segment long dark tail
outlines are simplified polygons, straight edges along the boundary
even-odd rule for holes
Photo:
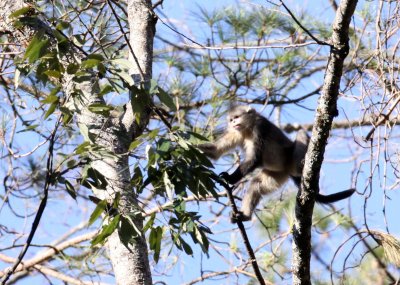
[[[327,204],[339,201],[340,200],[345,199],[351,196],[355,191],[355,189],[351,189],[347,190],[339,192],[329,195],[323,195],[318,193],[316,197],[316,201],[320,203]]]
[[[355,189],[351,189],[347,190],[339,192],[329,195],[323,195],[318,193],[316,197],[316,201],[319,203],[327,204],[336,202],[349,197],[355,192]],[[301,179],[301,177],[293,176],[291,178],[298,187],[300,187]]]

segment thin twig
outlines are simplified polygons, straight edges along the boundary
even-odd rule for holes
[[[252,248],[245,228],[242,221],[239,219],[235,219],[241,234],[246,248],[255,274],[257,278],[257,279],[261,285],[266,285],[266,284],[263,278],[256,259],[254,252]],[[238,216],[239,211],[236,205],[232,191],[234,187],[231,187],[217,176],[211,178],[213,178],[213,179],[225,188],[232,208],[233,214],[233,215]]]
[[[326,45],[332,47],[332,45],[331,44],[324,41],[322,41],[318,39],[314,36],[312,34],[309,30],[304,27],[291,11],[285,4],[282,0],[279,0],[282,5],[292,18],[301,29],[305,32],[317,43],[321,45]]]
[[[166,125],[170,132],[172,130],[172,126],[167,120],[165,117],[157,107],[153,104],[152,103],[151,109],[158,115],[162,122]]]
[[[164,0],[161,0],[157,1],[157,2],[153,4],[152,8],[153,10],[158,7],[158,6],[163,4]]]
[[[134,59],[135,63],[136,64],[140,74],[142,82],[144,82],[145,78],[144,73],[139,63],[138,59],[135,54],[128,38],[126,33],[124,31],[123,27],[115,10],[113,6],[112,5],[110,0],[107,0],[107,4],[108,3],[117,22],[121,32],[124,37],[125,40]]]
[[[204,45],[200,44],[202,43],[197,42],[184,34],[180,32],[175,28],[168,24],[161,18],[159,17],[155,11],[152,11],[154,16],[157,17],[157,18],[161,23],[174,32],[179,35],[191,42],[193,42],[192,43],[204,48]],[[163,14],[160,10],[159,13],[163,15]]]
[[[398,93],[397,96],[399,96],[393,104],[392,106],[386,114],[380,114],[377,121],[374,124],[373,122],[373,127],[369,132],[365,138],[364,141],[369,141],[371,138],[377,126],[379,126],[383,124],[384,122],[389,121],[389,119],[390,115],[400,102],[400,97]]]
[[[21,263],[31,243],[36,231],[38,227],[42,216],[46,207],[48,197],[48,193],[50,185],[53,179],[52,174],[53,176],[53,153],[56,133],[60,123],[61,119],[60,117],[57,121],[55,126],[50,136],[49,143],[48,156],[46,170],[46,178],[44,188],[44,194],[33,222],[32,227],[26,242],[14,264],[3,277],[1,281],[1,285],[5,285],[7,281],[15,271],[20,263]]]

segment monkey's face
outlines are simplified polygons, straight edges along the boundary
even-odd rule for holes
[[[242,120],[243,122],[243,117],[239,115],[233,115],[228,117],[228,121],[229,127],[230,129],[234,129],[240,131],[243,127]]]
[[[243,106],[237,106],[230,110],[230,111],[228,115],[228,125],[229,129],[234,130],[241,132],[242,132],[251,128],[254,122],[255,112],[255,110],[249,107]]]

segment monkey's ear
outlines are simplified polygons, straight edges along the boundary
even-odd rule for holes
[[[255,112],[255,108],[254,110],[251,106],[246,106],[246,112],[249,113],[254,113]]]

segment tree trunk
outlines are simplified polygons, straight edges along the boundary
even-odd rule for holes
[[[133,111],[131,101],[126,104],[126,112],[119,117],[104,118],[84,109],[78,118],[78,122],[88,127],[90,132],[94,134],[96,138],[95,143],[101,145],[121,156],[117,159],[102,158],[93,161],[92,166],[106,177],[108,184],[106,191],[102,190],[95,191],[96,196],[102,199],[113,200],[116,193],[121,193],[119,212],[130,215],[137,229],[142,230],[143,226],[143,221],[135,194],[130,183],[129,159],[126,154],[131,142],[142,133],[149,120],[150,113],[148,108],[144,108],[138,124]],[[155,30],[155,23],[151,7],[151,1],[132,0],[128,2],[128,18],[130,30],[130,37],[129,44],[132,67],[131,74],[136,85],[142,83],[146,86],[152,76],[153,41]],[[149,263],[147,245],[144,235],[140,235],[133,244],[123,244],[116,230],[108,239],[109,254],[113,267],[117,284],[126,285],[151,285],[152,281]],[[95,95],[99,92],[96,81],[95,85],[91,83],[78,87],[85,94],[86,99],[85,106],[102,100]],[[131,91],[131,100],[134,95]]]
[[[295,215],[295,222],[293,228],[293,257],[292,261],[293,279],[293,284],[311,284],[310,268],[311,250],[311,234],[312,216],[315,200],[315,196],[319,191],[319,175],[324,155],[325,149],[331,128],[333,119],[337,114],[337,102],[344,61],[349,51],[349,36],[348,38],[349,25],[358,0],[342,0],[337,11],[333,26],[333,32],[331,40],[331,50],[325,74],[324,83],[321,93],[322,93],[317,110],[312,133],[312,138],[306,156],[301,189],[297,196]]]
[[[147,85],[152,76],[153,42],[155,31],[155,23],[151,7],[151,1],[135,0],[128,0],[128,18],[130,30],[130,47],[132,47],[130,54],[130,59],[133,63],[134,68],[130,71],[136,84],[143,82]],[[108,239],[108,244],[117,284],[126,285],[135,284],[151,285],[152,281],[146,241],[143,235],[136,239],[136,242],[128,248],[121,242],[118,232],[114,232]],[[130,212],[137,211],[139,208],[130,183],[130,177],[128,158],[126,157],[122,159],[121,164],[116,163],[113,168],[116,172],[117,181],[122,184],[120,188],[115,188],[122,193],[121,207],[126,209],[120,209],[124,212]],[[141,134],[148,122],[150,113],[147,107],[140,116],[139,124],[137,124],[132,109],[132,104],[128,103],[122,121],[125,130],[118,130],[119,133],[126,131],[126,137],[118,141],[123,144],[122,148],[122,152],[126,152],[132,140]],[[142,230],[143,226],[142,216],[139,213],[134,221],[138,229]],[[117,127],[117,125],[111,127]]]
[[[125,113],[118,116],[106,117],[90,112],[87,107],[93,103],[104,103],[103,98],[98,96],[99,90],[98,79],[95,74],[89,79],[80,83],[73,82],[71,75],[64,73],[62,85],[67,98],[71,100],[70,104],[76,107],[77,120],[83,135],[90,135],[84,138],[93,142],[118,155],[117,160],[105,157],[93,157],[91,166],[101,173],[107,179],[108,185],[106,190],[95,190],[95,195],[102,199],[113,200],[116,193],[121,193],[120,212],[131,216],[139,232],[143,227],[143,221],[135,194],[130,183],[131,176],[129,166],[127,151],[131,142],[142,133],[149,120],[150,113],[149,108],[144,108],[138,124],[132,109],[132,104],[128,102]],[[130,31],[129,45],[131,49],[130,58],[133,63],[132,76],[136,85],[140,83],[146,86],[152,76],[153,41],[155,30],[155,23],[150,0],[128,0],[128,16]],[[114,268],[116,283],[123,285],[151,285],[152,281],[146,241],[144,235],[140,234],[133,243],[128,246],[123,244],[116,230],[108,239],[109,254]],[[28,29],[14,29],[8,16],[13,12],[21,8],[25,3],[20,0],[14,1],[1,1],[0,6],[0,31],[10,35],[15,41],[25,45],[30,41],[33,31]],[[74,59],[83,59],[76,51]],[[80,100],[73,100],[78,95]]]

